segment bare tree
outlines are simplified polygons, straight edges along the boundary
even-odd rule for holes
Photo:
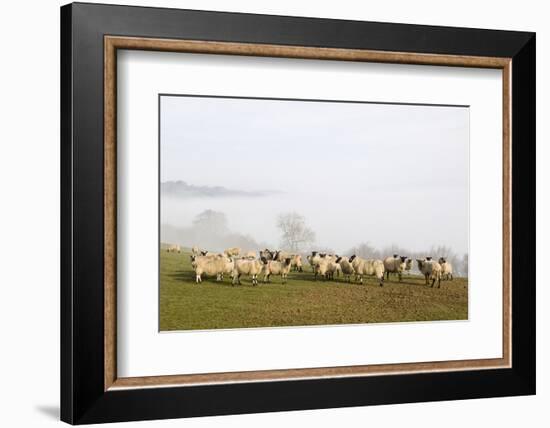
[[[361,243],[357,246],[350,249],[346,254],[352,255],[356,255],[363,258],[368,259],[377,259],[381,258],[381,253],[376,249],[368,242],[364,242],[366,243]]]
[[[315,234],[313,230],[306,226],[305,219],[304,217],[294,212],[290,212],[288,213],[280,214],[277,219],[277,226],[281,232],[281,244],[283,248],[293,252],[299,252],[304,246],[311,245],[315,240]]]

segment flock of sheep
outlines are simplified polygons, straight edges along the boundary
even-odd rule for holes
[[[241,254],[241,249],[236,247],[226,249],[223,253],[214,253],[193,247],[191,256],[191,264],[194,270],[196,283],[202,282],[202,275],[215,276],[218,281],[223,281],[224,274],[232,277],[232,285],[241,284],[240,279],[242,275],[249,276],[253,285],[257,285],[259,276],[263,274],[263,282],[269,282],[271,276],[281,276],[282,284],[286,284],[290,270],[303,271],[302,255],[281,251],[272,251],[268,249],[261,250],[257,259],[255,251],[249,251]],[[316,280],[320,277],[326,280],[333,280],[335,275],[342,276],[347,283],[353,281],[363,283],[363,276],[373,276],[377,278],[379,285],[383,286],[385,277],[389,280],[391,274],[396,274],[401,282],[403,273],[411,270],[413,266],[413,259],[395,254],[382,260],[376,259],[365,259],[354,255],[347,257],[314,251],[306,257]],[[443,256],[436,261],[429,257],[421,259],[416,259],[419,271],[424,275],[427,286],[431,280],[431,288],[436,282],[439,289],[442,279],[453,280],[453,267]],[[181,252],[181,247],[177,245],[168,245],[167,252]]]

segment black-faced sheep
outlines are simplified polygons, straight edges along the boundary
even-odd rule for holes
[[[405,256],[400,256],[394,253],[393,257],[388,257],[384,259],[383,263],[386,274],[386,277],[389,281],[390,273],[397,273],[399,281],[401,281],[403,272],[407,269],[407,262],[408,258]],[[412,266],[412,259],[409,265],[409,271]]]

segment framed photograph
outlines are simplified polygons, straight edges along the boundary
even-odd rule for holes
[[[61,230],[61,420],[75,424],[535,394],[535,37],[534,33],[75,3],[61,7]]]

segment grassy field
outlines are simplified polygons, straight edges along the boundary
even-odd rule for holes
[[[368,278],[363,285],[338,281],[314,281],[310,268],[306,265],[303,273],[290,273],[288,284],[282,285],[280,277],[273,277],[271,283],[262,284],[263,275],[258,286],[252,286],[249,277],[241,277],[242,285],[232,287],[230,278],[225,278],[223,282],[216,282],[215,278],[203,277],[202,284],[196,284],[188,253],[168,253],[162,249],[160,257],[160,327],[162,331],[177,330],[314,325],[445,320],[462,320],[468,318],[468,284],[466,278],[456,278],[452,281],[442,281],[441,289],[426,287],[423,276],[405,276],[400,284],[395,277],[380,287],[375,278]]]

